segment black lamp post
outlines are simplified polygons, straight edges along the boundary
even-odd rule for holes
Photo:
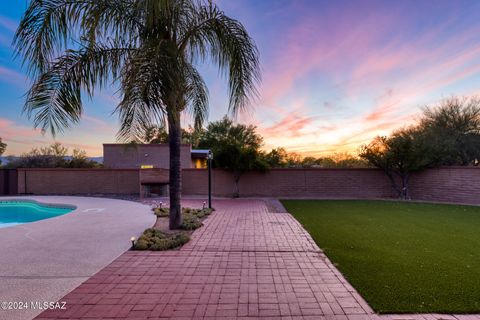
[[[210,149],[208,152],[207,158],[208,170],[208,205],[210,209],[212,208],[211,199],[211,179],[212,167],[213,153]]]

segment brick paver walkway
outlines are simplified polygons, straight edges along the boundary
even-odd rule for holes
[[[205,221],[205,226],[194,233],[191,241],[180,250],[164,252],[128,251],[62,299],[67,302],[67,310],[45,311],[37,319],[155,319],[164,318],[187,319],[205,318],[226,319],[243,318],[360,320],[365,319],[479,319],[473,316],[405,315],[377,316],[325,256],[298,222],[289,213],[270,213],[262,200],[220,200],[215,203],[217,211]],[[200,206],[199,202],[187,202],[183,205]]]

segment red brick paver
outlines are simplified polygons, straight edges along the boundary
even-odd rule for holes
[[[270,213],[262,200],[220,200],[215,203],[217,211],[205,221],[205,226],[194,233],[191,241],[180,250],[164,252],[128,251],[62,299],[67,302],[67,310],[44,311],[37,319],[159,319],[164,318],[187,319],[227,319],[242,318],[321,319],[356,320],[385,318],[389,320],[404,319],[450,319],[442,315],[399,315],[377,316],[325,256],[298,222],[289,213]],[[473,317],[452,316],[452,319],[467,320]],[[199,206],[198,201],[188,202],[183,205]]]

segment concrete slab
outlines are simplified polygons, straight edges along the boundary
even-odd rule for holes
[[[111,262],[130,248],[130,236],[137,237],[147,228],[154,224],[155,218],[148,206],[135,202],[102,198],[62,196],[26,196],[24,197],[0,197],[0,200],[13,199],[27,199],[47,203],[74,205],[76,209],[70,213],[50,219],[0,229],[0,302],[53,302],[58,300]],[[29,308],[25,310],[0,310],[0,320],[10,320],[31,319],[42,311]]]

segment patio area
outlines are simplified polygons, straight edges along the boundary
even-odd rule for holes
[[[62,299],[67,302],[67,310],[53,310],[42,313],[38,319],[81,319],[97,318],[101,319],[196,318],[229,318],[256,317],[317,319],[321,316],[330,316],[340,319],[362,319],[374,317],[371,309],[329,261],[313,241],[310,236],[290,214],[269,212],[267,203],[262,200],[216,200],[214,204],[216,211],[205,221],[205,225],[194,233],[191,241],[178,251],[150,252],[128,251],[116,260]],[[201,200],[184,201],[183,206],[201,207]]]

